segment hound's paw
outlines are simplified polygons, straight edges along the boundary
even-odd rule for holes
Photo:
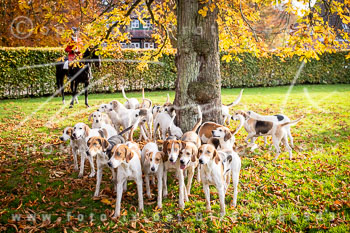
[[[81,174],[80,172],[78,175],[79,178],[82,178],[83,176],[82,172]]]
[[[77,167],[76,165],[74,168],[75,171],[78,171],[79,169],[78,165]]]
[[[182,204],[179,204],[179,208],[182,209],[184,209],[185,206],[184,203],[180,203]]]
[[[69,108],[73,108],[73,105],[70,105]]]
[[[90,173],[89,177],[91,178],[95,176],[95,173]]]
[[[87,103],[86,106],[88,109],[90,107]]]

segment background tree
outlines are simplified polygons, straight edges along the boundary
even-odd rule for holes
[[[92,46],[99,50],[100,55],[112,56],[122,58],[120,41],[129,42],[128,24],[130,26],[130,16],[137,17],[142,23],[144,19],[151,19],[154,26],[153,37],[159,48],[145,53],[141,56],[140,69],[147,69],[147,60],[157,60],[165,53],[171,53],[177,48],[176,64],[178,69],[175,104],[179,106],[177,122],[185,131],[191,128],[195,120],[193,105],[202,104],[205,111],[204,119],[220,122],[220,79],[219,50],[227,52],[221,59],[228,61],[235,59],[239,61],[237,54],[245,52],[251,53],[256,56],[268,56],[275,55],[283,58],[298,55],[302,61],[306,62],[313,58],[318,59],[320,54],[327,52],[331,52],[348,47],[348,32],[342,28],[331,26],[327,20],[327,15],[337,15],[344,25],[350,24],[349,10],[350,0],[299,0],[196,0],[129,0],[122,1],[112,0],[86,0],[56,1],[43,0],[39,1],[18,1],[20,12],[36,22],[33,30],[34,36],[41,32],[44,27],[54,31],[59,25],[67,29],[77,23],[81,30],[81,35],[86,47]],[[71,31],[67,30],[62,34],[62,41],[69,37]]]

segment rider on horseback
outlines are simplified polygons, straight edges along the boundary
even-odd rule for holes
[[[82,46],[81,41],[82,40],[78,37],[79,33],[78,29],[76,27],[72,27],[72,31],[73,31],[71,38],[64,51],[68,53],[68,58],[65,59],[64,68],[64,69],[68,69],[68,63],[72,61],[80,54],[80,50]]]

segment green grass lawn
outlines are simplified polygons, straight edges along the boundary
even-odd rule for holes
[[[54,98],[46,103],[47,98],[40,98],[0,101],[0,231],[34,230],[39,231],[85,231],[89,232],[104,231],[218,231],[218,230],[239,232],[246,231],[282,232],[287,231],[319,231],[350,232],[350,146],[349,139],[350,85],[306,85],[294,87],[287,97],[288,87],[260,88],[245,89],[240,105],[231,108],[232,112],[239,109],[255,111],[262,114],[284,113],[292,119],[305,115],[304,119],[291,129],[294,139],[293,160],[288,160],[288,154],[282,145],[282,153],[277,161],[272,160],[275,154],[269,138],[269,145],[265,147],[262,138],[258,140],[259,148],[253,153],[248,150],[243,154],[237,208],[230,207],[233,191],[231,184],[226,197],[226,216],[220,219],[218,195],[215,188],[211,187],[212,212],[205,211],[205,200],[201,185],[194,180],[191,197],[184,210],[178,209],[178,185],[169,174],[169,197],[163,200],[163,210],[156,209],[156,186],[152,187],[153,199],[144,198],[145,206],[144,214],[136,212],[137,206],[136,185],[129,181],[128,190],[122,200],[122,217],[115,221],[111,219],[115,205],[115,197],[110,179],[110,171],[106,168],[101,187],[101,198],[92,200],[96,180],[87,176],[90,170],[87,161],[84,177],[80,180],[73,168],[73,160],[68,147],[68,143],[61,143],[58,138],[65,127],[73,125],[78,122],[88,122],[88,115],[100,104],[114,99],[123,100],[121,94],[102,94],[89,96],[91,108],[85,108],[82,96],[78,105],[71,109],[67,105],[63,107],[60,98]],[[174,99],[174,91],[146,92],[146,97],[159,104],[166,102],[166,92]],[[231,103],[237,96],[240,89],[223,89],[222,94],[223,103]],[[237,146],[245,145],[246,132],[242,129],[236,137]],[[142,93],[132,92],[126,96],[140,98]],[[26,218],[35,214],[36,221]],[[239,122],[231,122],[232,130]],[[44,220],[51,216],[51,221]]]

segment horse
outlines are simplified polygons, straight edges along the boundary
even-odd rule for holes
[[[74,99],[77,103],[77,89],[79,83],[84,83],[85,99],[85,105],[89,108],[88,99],[88,88],[91,77],[92,79],[91,65],[94,64],[97,68],[101,68],[101,60],[99,56],[94,52],[90,51],[90,49],[86,49],[82,57],[83,59],[75,66],[71,66],[67,69],[63,69],[65,63],[61,63],[56,66],[56,82],[58,90],[61,91],[62,98],[63,104],[65,103],[64,92],[64,77],[67,76],[70,83],[72,94],[72,99],[70,104],[70,108],[72,108],[74,104]]]

